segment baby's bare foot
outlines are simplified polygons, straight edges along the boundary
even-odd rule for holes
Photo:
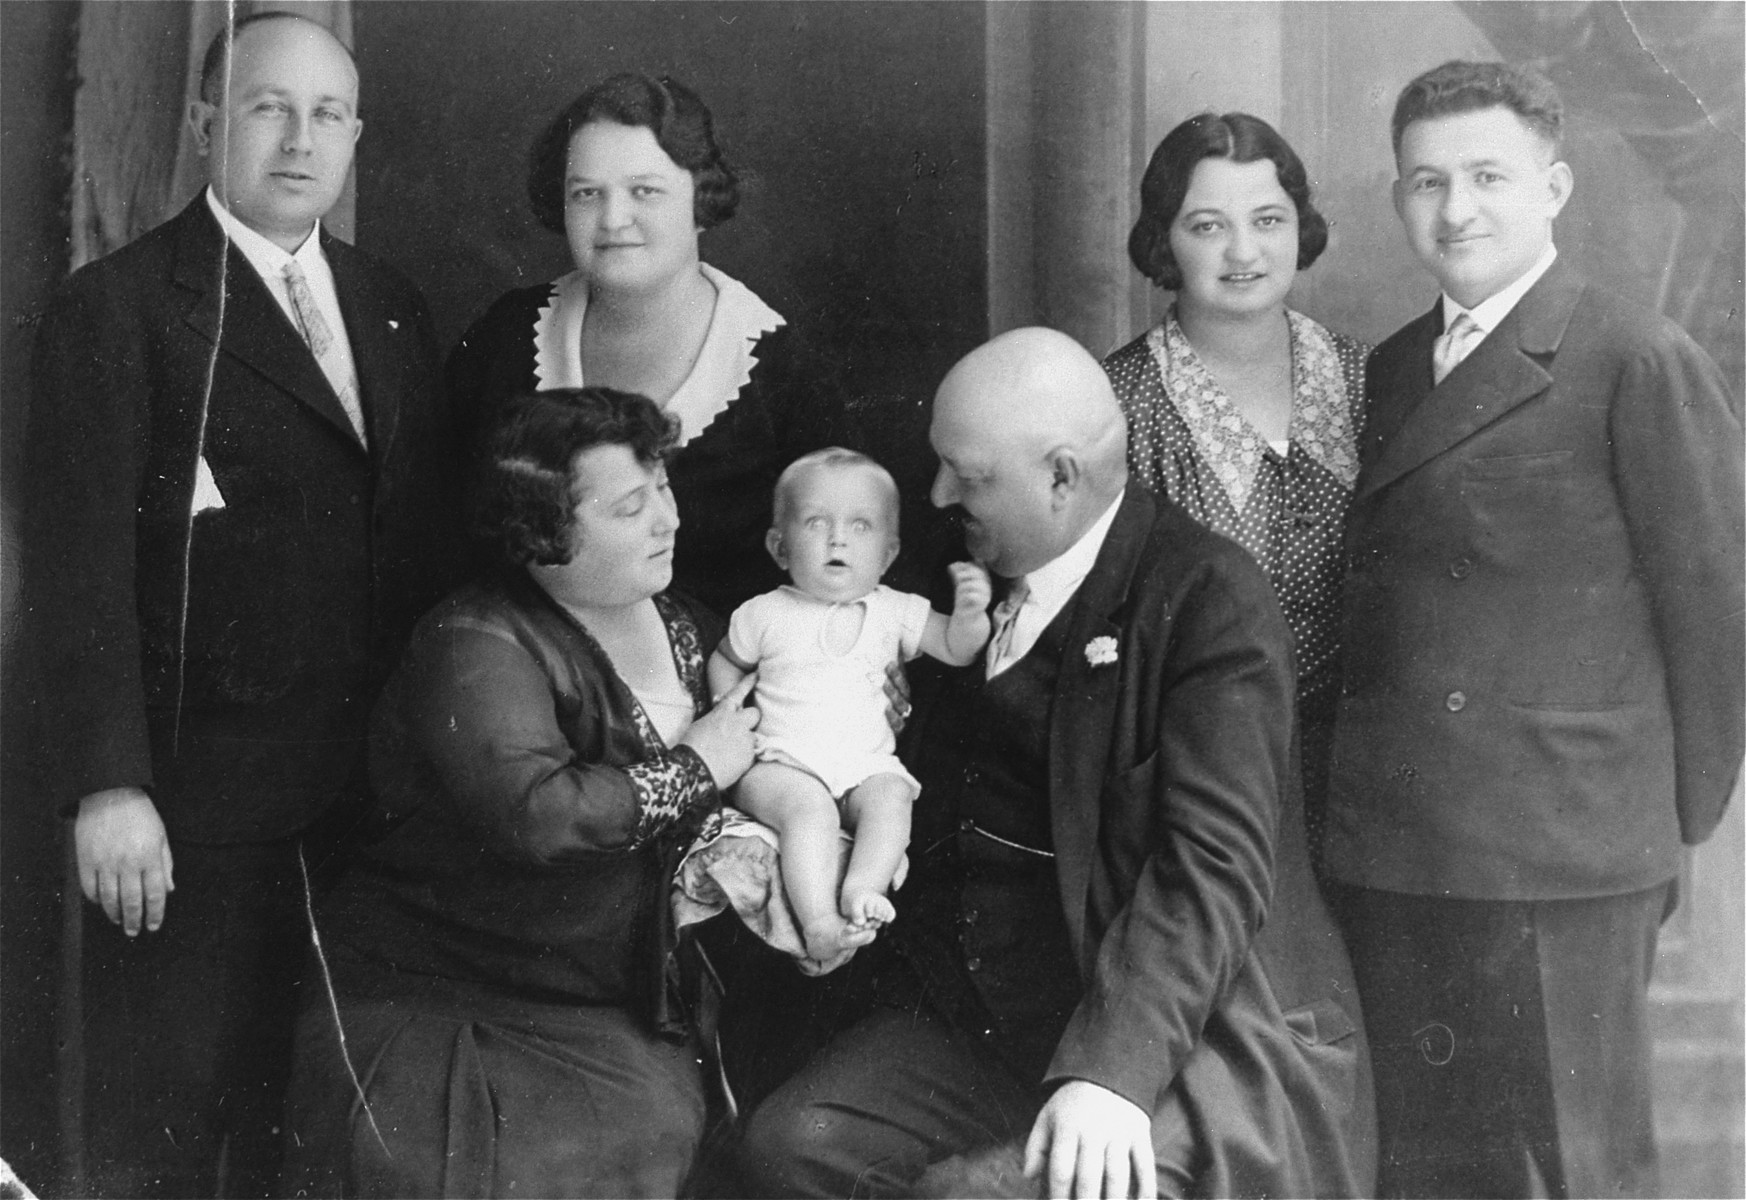
[[[873,940],[874,929],[854,926],[840,917],[834,915],[806,924],[802,932],[809,958],[825,963],[847,950],[859,948]]]
[[[870,929],[875,929],[895,919],[895,908],[883,892],[869,889],[864,891],[846,891],[841,895],[840,906],[842,914],[851,926]]]

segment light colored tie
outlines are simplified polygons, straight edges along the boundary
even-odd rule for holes
[[[1485,331],[1466,313],[1460,313],[1448,330],[1435,339],[1433,347],[1434,381],[1440,384],[1485,336]]]
[[[342,356],[337,353],[334,335],[316,302],[300,264],[293,260],[284,267],[284,274],[297,324],[301,333],[337,396],[360,442],[367,445],[364,418],[354,379]]]
[[[1025,578],[1021,577],[1014,581],[1006,597],[995,606],[992,616],[992,631],[987,655],[988,677],[992,678],[1005,664],[1010,652],[1018,616],[1029,595],[1029,585]]]

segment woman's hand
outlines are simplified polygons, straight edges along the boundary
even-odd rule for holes
[[[712,709],[694,722],[680,738],[679,744],[689,746],[702,758],[719,790],[724,790],[739,780],[753,763],[753,733],[761,717],[756,708],[746,707],[746,701],[756,681],[756,673],[748,675],[718,700]]]

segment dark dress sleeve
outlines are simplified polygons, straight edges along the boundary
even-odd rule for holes
[[[547,667],[518,639],[487,621],[454,614],[443,621],[408,658],[396,701],[404,738],[436,775],[455,813],[501,857],[545,864],[603,850],[634,850],[717,797],[714,782],[702,759],[685,745],[645,756],[626,751],[634,731],[611,711],[605,688],[588,688],[578,697],[555,688]]]
[[[463,445],[473,450],[490,414],[510,397],[535,389],[534,331],[539,312],[553,293],[553,286],[547,284],[511,291],[498,298],[465,332],[446,362],[446,390],[454,424]]]

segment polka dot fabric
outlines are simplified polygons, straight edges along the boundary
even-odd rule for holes
[[[1329,331],[1303,315],[1290,312],[1294,401],[1286,455],[1279,454],[1251,427],[1194,352],[1172,314],[1163,324],[1112,354],[1103,362],[1129,422],[1129,468],[1138,482],[1181,505],[1198,520],[1242,545],[1268,573],[1296,642],[1300,706],[1311,712],[1331,706],[1335,699],[1343,528],[1357,469],[1356,433],[1363,419],[1363,366],[1370,347]]]

